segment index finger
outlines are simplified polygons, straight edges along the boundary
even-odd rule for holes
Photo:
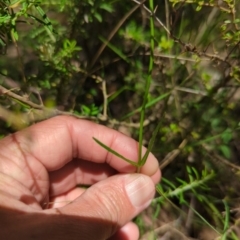
[[[138,143],[134,140],[117,131],[89,121],[76,119],[76,118],[64,116],[59,116],[39,123],[30,127],[25,130],[18,133],[17,134],[18,141],[23,143],[22,145],[25,151],[31,154],[36,159],[42,163],[48,171],[51,171],[59,169],[73,159],[78,158],[98,163],[108,163],[113,168],[119,172],[134,172],[135,168],[131,165],[118,157],[110,153],[102,147],[97,144],[92,138],[95,137],[118,153],[131,160],[137,162],[138,158]],[[150,176],[154,175],[158,170],[158,160],[151,154],[150,154],[146,163],[142,168],[140,172]],[[144,147],[143,152],[147,150]]]

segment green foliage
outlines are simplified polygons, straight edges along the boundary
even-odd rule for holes
[[[89,107],[85,105],[80,106],[82,107],[82,113],[79,115],[90,116],[98,116],[100,112],[101,109],[93,104],[92,103]]]
[[[142,27],[138,25],[135,21],[131,21],[125,28],[126,29],[121,29],[119,32],[120,36],[124,37],[126,39],[132,40],[136,42],[137,43],[142,44],[146,43],[147,39],[146,40],[147,34],[148,33],[145,33]]]
[[[193,192],[196,197],[201,201],[205,198],[205,195],[201,195],[200,192],[201,189],[205,191],[205,190],[209,190],[209,189],[206,184],[206,183],[214,178],[215,174],[213,171],[209,172],[205,169],[202,171],[201,176],[195,168],[187,166],[186,170],[187,170],[188,175],[189,179],[189,182],[185,181],[181,179],[177,178],[176,179],[178,186],[176,185],[172,182],[164,178],[162,178],[162,184],[158,184],[156,188],[157,192],[162,196],[159,197],[154,199],[153,203],[155,203],[159,202],[162,204],[167,198],[178,197],[181,204],[182,203],[187,203],[187,201],[185,195],[186,192],[189,191]],[[198,191],[195,191],[197,187]]]
[[[71,115],[96,121],[117,129],[122,129],[148,148],[144,155],[140,146],[138,163],[128,159],[111,149],[98,139],[93,140],[108,151],[135,166],[138,172],[146,162],[151,150],[158,158],[163,177],[162,182],[156,186],[159,194],[153,202],[152,207],[157,210],[153,215],[161,220],[153,222],[151,230],[158,227],[159,222],[165,222],[164,210],[171,221],[182,217],[182,212],[174,210],[185,208],[193,214],[192,227],[184,232],[196,234],[188,237],[198,238],[205,227],[213,229],[223,239],[238,239],[233,230],[236,225],[230,211],[238,207],[239,187],[239,126],[240,40],[240,7],[237,1],[229,0],[220,1],[190,0],[173,0],[161,2],[150,0],[138,5],[137,1],[123,1],[101,0],[97,1],[89,0],[78,1],[56,0],[8,0],[0,2],[0,104],[8,114],[1,112],[0,133],[1,137],[16,130],[56,114]],[[142,235],[149,230],[139,216],[138,221]],[[169,202],[175,209],[168,209]]]

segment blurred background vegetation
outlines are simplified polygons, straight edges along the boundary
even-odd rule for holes
[[[73,1],[61,0],[0,0],[0,133],[1,137],[39,121],[57,115],[70,115],[98,122],[137,139],[140,127],[140,113],[143,99],[146,89],[146,79],[151,76],[151,84],[147,97],[143,144],[147,147],[156,125],[160,123],[160,129],[152,152],[158,157],[164,180],[157,186],[157,195],[150,208],[135,219],[141,230],[141,239],[239,239],[240,208],[240,139],[239,135],[240,121],[240,45],[240,5],[238,0],[154,0],[154,11],[150,10],[149,1],[91,0]],[[154,38],[155,48],[151,49],[151,37],[150,18],[154,19]],[[154,65],[149,73],[150,54],[154,55]]]

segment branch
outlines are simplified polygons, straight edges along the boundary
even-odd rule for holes
[[[19,96],[21,95],[16,94],[10,90],[7,89],[0,85],[0,95],[6,95],[11,98],[15,99],[31,107],[36,109],[43,110],[44,108],[44,106],[43,105],[39,105],[34,103],[30,101],[25,97]]]
[[[15,129],[20,129],[29,125],[34,122],[39,121],[45,120],[52,117],[59,115],[72,116],[79,119],[85,119],[110,124],[114,126],[119,125],[132,128],[140,128],[140,123],[125,122],[121,122],[114,119],[109,119],[104,115],[100,115],[96,117],[90,116],[81,116],[71,112],[63,111],[59,110],[55,108],[48,108],[43,105],[37,104],[32,102],[25,97],[19,95],[4,87],[0,85],[0,95],[5,95],[10,98],[17,100],[31,108],[28,113],[15,113],[12,111],[8,110],[1,106],[0,107],[0,118],[9,123],[13,125]],[[151,120],[146,119],[143,124],[145,126],[150,124]]]
[[[223,58],[214,54],[210,54],[204,51],[201,51],[196,48],[196,46],[194,46],[191,44],[183,42],[180,38],[178,38],[171,33],[171,32],[163,23],[155,14],[156,13],[152,13],[150,9],[148,8],[143,4],[143,8],[147,11],[150,16],[153,16],[156,21],[160,26],[164,28],[164,29],[167,33],[173,40],[181,45],[183,45],[182,46],[186,52],[189,52],[197,54],[200,57],[204,56],[210,59],[210,60],[214,60],[217,62],[223,62],[228,64],[228,66],[232,66],[233,65],[229,62],[228,62],[226,58]],[[134,2],[138,4],[138,5],[141,4],[140,2],[136,0],[131,0]]]

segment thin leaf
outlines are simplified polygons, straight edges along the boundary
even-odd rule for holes
[[[191,145],[192,146],[197,146],[202,144],[203,143],[209,142],[218,138],[221,138],[223,134],[225,134],[226,131],[224,130],[223,132],[214,136],[212,136],[202,140],[200,140],[197,142]],[[229,129],[228,131],[230,132]]]
[[[36,9],[43,19],[43,23],[44,27],[49,35],[52,41],[55,42],[56,40],[55,36],[53,34],[54,32],[52,24],[50,20],[47,16],[43,9],[37,4],[34,5]],[[30,17],[34,17],[37,21],[42,21],[37,18],[33,16]]]
[[[99,36],[99,39],[105,44],[114,52],[122,59],[128,63],[129,63],[129,61],[126,55],[123,54],[120,49],[119,49],[105,39],[103,37]]]
[[[100,6],[100,9],[102,9],[110,13],[112,13],[114,9],[113,8],[110,4],[104,3],[103,2]]]
[[[186,203],[186,204],[199,218],[208,226],[212,229],[218,234],[220,235],[221,233],[212,225],[200,214],[192,207]]]
[[[161,181],[166,184],[173,189],[176,189],[177,187],[178,186],[174,185],[174,183],[165,178],[164,179],[163,177]],[[157,185],[162,186],[160,184]]]
[[[123,92],[127,90],[131,90],[131,88],[126,86],[124,86],[118,90],[111,95],[110,95],[108,99],[108,103],[109,103],[113,100]]]
[[[135,162],[126,158],[117,152],[107,146],[103,143],[97,139],[93,137],[94,141],[99,144],[99,145],[105,149],[109,152],[120,158],[125,161],[136,167],[140,166],[138,164],[138,163]]]
[[[146,152],[143,157],[139,163],[140,166],[143,166],[145,164],[148,157],[154,145],[155,140],[160,128],[161,124],[160,120],[157,126],[154,131],[149,143],[149,146]]]
[[[163,94],[156,98],[150,101],[146,104],[145,109],[149,108],[155,104],[162,100],[170,95],[170,92]],[[141,111],[142,107],[140,107],[138,108],[124,116],[121,120],[124,120],[129,117]]]
[[[225,209],[225,213],[224,226],[224,230],[223,230],[224,232],[225,234],[228,229],[229,227],[230,211],[229,206],[226,200],[224,199],[223,201]]]

